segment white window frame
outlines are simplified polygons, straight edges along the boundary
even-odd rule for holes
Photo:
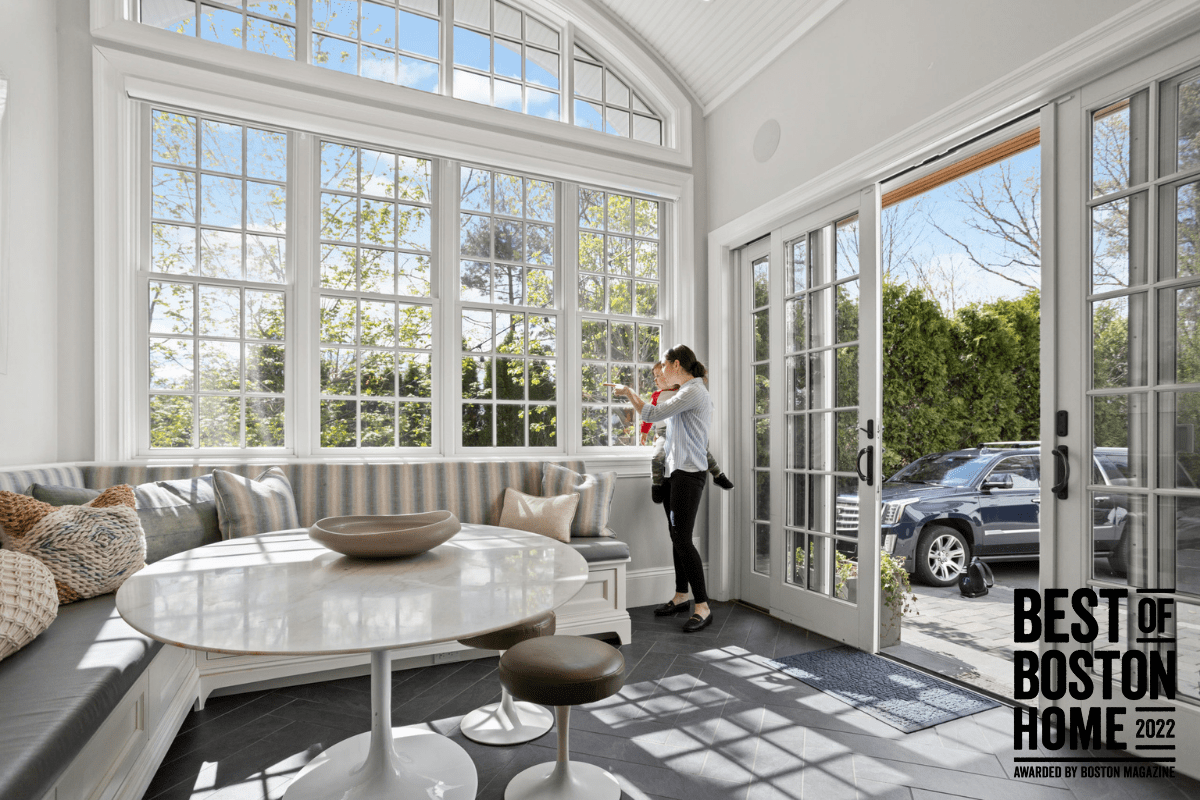
[[[289,425],[294,436],[289,452],[229,451],[148,452],[138,447],[137,435],[146,422],[136,387],[141,344],[134,323],[145,311],[136,293],[134,273],[128,268],[138,254],[145,173],[139,111],[148,102],[297,131],[294,148],[302,155],[321,135],[435,158],[441,220],[457,220],[457,158],[517,174],[558,175],[560,198],[574,191],[575,181],[654,196],[666,202],[663,222],[671,235],[663,242],[672,264],[693,263],[693,177],[688,170],[627,159],[592,147],[531,140],[473,121],[468,124],[431,120],[419,108],[385,109],[350,98],[315,98],[306,91],[268,86],[255,78],[216,72],[156,55],[95,47],[96,247],[96,459],[186,459],[190,461],[269,460],[337,457],[340,461],[408,457],[391,449],[324,452],[317,446],[319,418],[314,402],[296,402],[295,387],[316,385],[316,364],[294,356],[300,348],[289,346]],[[458,420],[435,410],[432,446],[412,455],[414,459],[436,460],[466,455],[487,458],[512,457],[501,450],[464,450],[456,444]],[[674,293],[660,300],[677,336],[688,337],[692,327],[693,294],[690,281],[670,281]],[[312,268],[316,237],[297,237],[289,252],[296,263],[294,286],[315,287],[318,278]],[[297,313],[305,295],[298,290],[291,304],[295,341],[316,341],[315,312]],[[314,230],[316,211],[297,199],[290,204],[290,230]],[[563,287],[571,285],[572,227],[564,223],[557,234],[563,263]],[[618,469],[644,469],[645,453],[603,453],[598,463],[611,463]],[[458,229],[443,222],[434,226],[434,251],[456,252]],[[435,306],[457,293],[457,273],[445,270],[433,288]],[[434,353],[434,382],[447,387],[447,359],[461,356],[444,347]],[[317,177],[293,169],[294,197],[312,196]],[[574,402],[560,408],[560,432],[578,427]],[[559,357],[564,378],[578,358],[568,339]],[[436,337],[444,341],[452,315],[435,311]],[[581,454],[566,437],[560,439],[556,453]],[[570,330],[574,320],[567,309],[560,324]],[[561,390],[567,399],[573,392],[569,384]]]
[[[182,35],[138,23],[138,0],[91,0],[91,26],[94,39],[158,54],[167,58],[185,57],[221,70],[253,75],[301,87],[314,94],[358,98],[394,108],[411,107],[427,114],[538,136],[593,149],[690,168],[693,162],[692,119],[699,102],[626,32],[605,15],[579,2],[565,7],[561,0],[516,0],[521,7],[560,32],[560,120],[554,121],[460,100],[451,96],[449,71],[453,70],[453,0],[442,0],[439,95],[319,68],[309,70],[311,30],[307,3],[297,2],[297,42],[304,40],[303,56],[293,61]],[[662,146],[576,127],[573,118],[573,78],[572,59],[576,26],[587,32],[588,52],[623,77],[664,122]]]

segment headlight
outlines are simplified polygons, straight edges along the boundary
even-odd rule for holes
[[[884,503],[883,509],[881,515],[881,525],[887,525],[894,524],[898,521],[904,510],[909,504],[916,502],[919,498],[908,498],[904,499],[891,501]]]

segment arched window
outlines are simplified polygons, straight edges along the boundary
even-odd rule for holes
[[[574,49],[574,122],[578,126],[658,145],[662,144],[662,121],[624,80],[611,69],[577,44]]]
[[[553,120],[573,122],[575,126],[659,146],[665,143],[665,118],[645,100],[645,93],[588,47],[572,46],[566,32],[511,2],[495,0],[280,0],[140,0],[141,23],[195,38],[373,80]],[[572,85],[567,85],[566,59],[573,59]]]

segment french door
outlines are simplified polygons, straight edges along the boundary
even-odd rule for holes
[[[870,652],[878,650],[880,461],[880,387],[879,192],[875,186],[792,222],[741,250],[738,275],[739,377],[738,419],[743,426],[739,470],[750,490],[740,493],[739,596],[803,627]]]
[[[1042,111],[1044,236],[1042,462],[1057,459],[1058,493],[1043,480],[1041,585],[1072,589],[1088,586],[1128,591],[1120,609],[1120,644],[1095,644],[1096,649],[1175,651],[1178,665],[1177,697],[1154,717],[1173,717],[1180,755],[1196,756],[1200,722],[1200,453],[1196,434],[1200,416],[1200,35],[1194,35],[1088,85]],[[1165,632],[1148,634],[1136,628],[1138,601],[1153,597],[1175,600],[1175,616]],[[1131,706],[1118,694],[1105,705]],[[1159,748],[1143,757],[1174,755]],[[1138,729],[1130,718],[1125,732]]]

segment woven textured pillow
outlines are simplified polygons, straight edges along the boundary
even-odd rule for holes
[[[225,540],[267,532],[299,528],[299,519],[290,483],[281,468],[273,467],[253,479],[216,469],[212,473],[220,531]]]
[[[571,537],[571,528],[579,501],[579,494],[544,497],[529,495],[510,487],[506,491],[499,526],[536,533],[564,542],[569,542]]]
[[[43,502],[33,497],[8,491],[0,491],[0,530],[15,538],[23,536],[44,517],[53,512],[58,505],[81,505],[94,508],[104,508],[119,505],[134,508],[136,504],[132,487],[124,484],[111,487],[99,493],[86,489],[73,489],[77,494],[70,498],[76,502],[62,503],[51,503]]]
[[[53,572],[60,605],[115,591],[126,579],[145,565],[145,539],[137,513],[131,506],[122,504],[109,507],[67,506],[55,508],[22,534],[14,536],[0,531],[0,541],[4,548],[34,556]]]
[[[192,478],[144,483],[133,488],[137,510],[146,538],[146,563],[153,563],[165,557],[220,540],[221,536],[219,529],[211,474]],[[101,493],[92,489],[34,483],[29,489],[30,495],[53,506],[82,505],[94,499]]]
[[[14,653],[32,641],[52,623],[57,616],[59,601],[53,574],[46,566],[32,556],[9,550],[0,550],[0,661]]]
[[[580,474],[556,464],[546,463],[543,467],[542,495],[546,497],[578,493],[579,503],[571,529],[571,538],[610,537],[614,534],[607,527],[610,506],[615,491],[617,474],[613,472],[594,474]]]

